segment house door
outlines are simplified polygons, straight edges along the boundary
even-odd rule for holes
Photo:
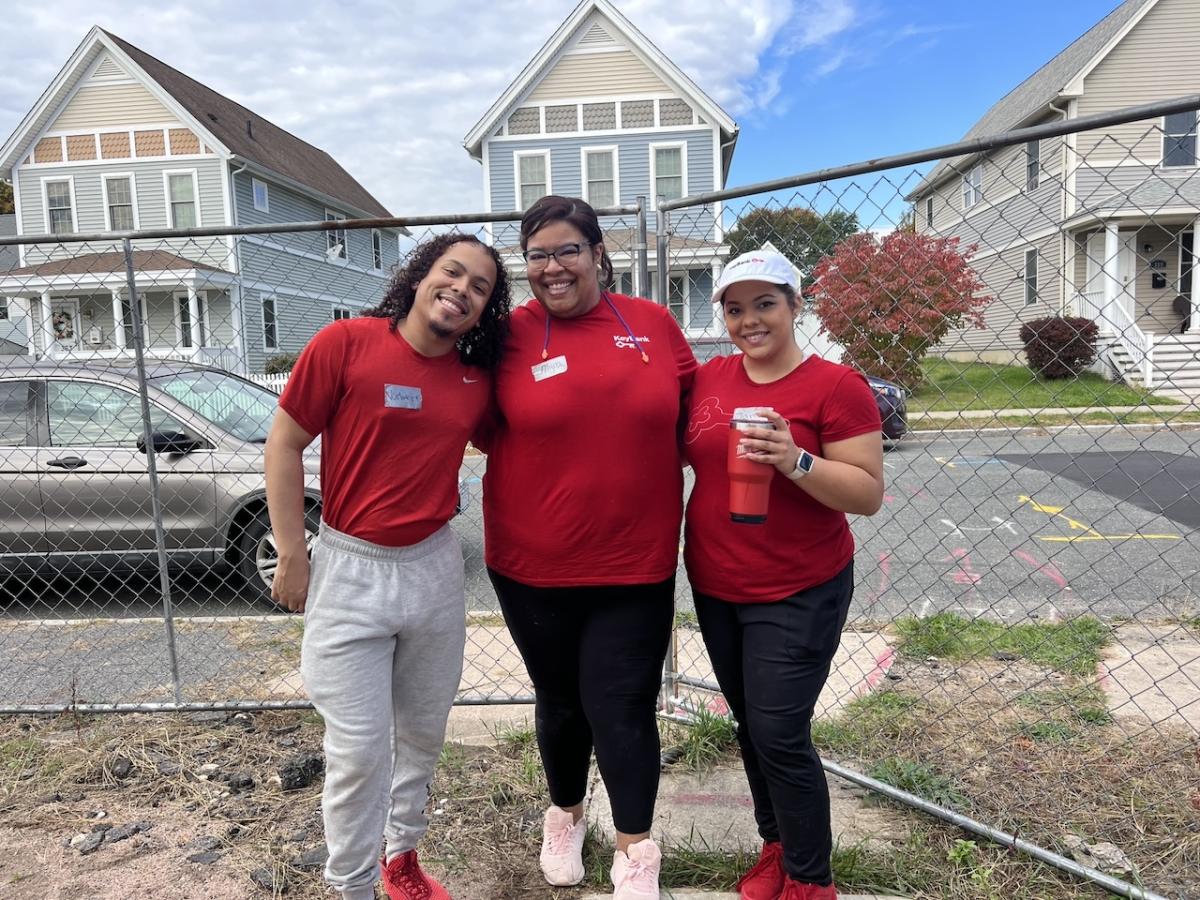
[[[1135,236],[1131,235],[1119,240],[1117,262],[1118,295],[1117,300],[1120,306],[1132,319],[1136,319],[1135,306],[1135,292],[1136,260],[1134,246]],[[1096,232],[1088,236],[1086,254],[1086,290],[1094,299],[1097,306],[1101,305],[1104,293],[1103,267],[1105,260],[1105,232]]]
[[[79,300],[74,298],[58,298],[51,301],[51,334],[54,345],[57,349],[68,350],[78,347],[80,343],[80,307]]]

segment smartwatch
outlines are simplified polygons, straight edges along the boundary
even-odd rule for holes
[[[798,456],[795,467],[787,476],[793,480],[799,480],[810,472],[815,461],[815,457],[806,450],[801,449]]]

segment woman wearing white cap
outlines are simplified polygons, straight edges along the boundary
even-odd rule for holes
[[[830,866],[832,846],[828,790],[810,735],[811,717],[839,641],[853,590],[853,543],[845,513],[872,515],[881,507],[884,488],[880,415],[868,382],[854,370],[805,353],[795,340],[794,321],[799,311],[799,273],[783,255],[770,251],[752,251],[728,263],[713,294],[738,354],[713,359],[698,371],[690,397],[685,451],[696,477],[686,513],[685,560],[701,629],[718,680],[738,724],[738,738],[764,844],[759,862],[738,882],[743,900],[831,900],[836,897]],[[766,521],[756,525],[731,519],[727,452],[731,413],[750,408],[765,418],[764,426],[743,432],[738,453],[773,468]]]

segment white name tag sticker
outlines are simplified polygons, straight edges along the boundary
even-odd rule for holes
[[[531,372],[536,383],[546,379],[559,375],[567,371],[567,360],[565,356],[559,356],[550,359],[538,364],[531,366]]]
[[[385,407],[394,408],[418,410],[422,409],[422,393],[420,388],[400,385],[385,384]]]

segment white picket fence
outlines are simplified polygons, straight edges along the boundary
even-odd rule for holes
[[[289,380],[289,373],[267,375],[261,374],[253,374],[245,376],[250,380],[263,386],[277,393],[281,393]]]

